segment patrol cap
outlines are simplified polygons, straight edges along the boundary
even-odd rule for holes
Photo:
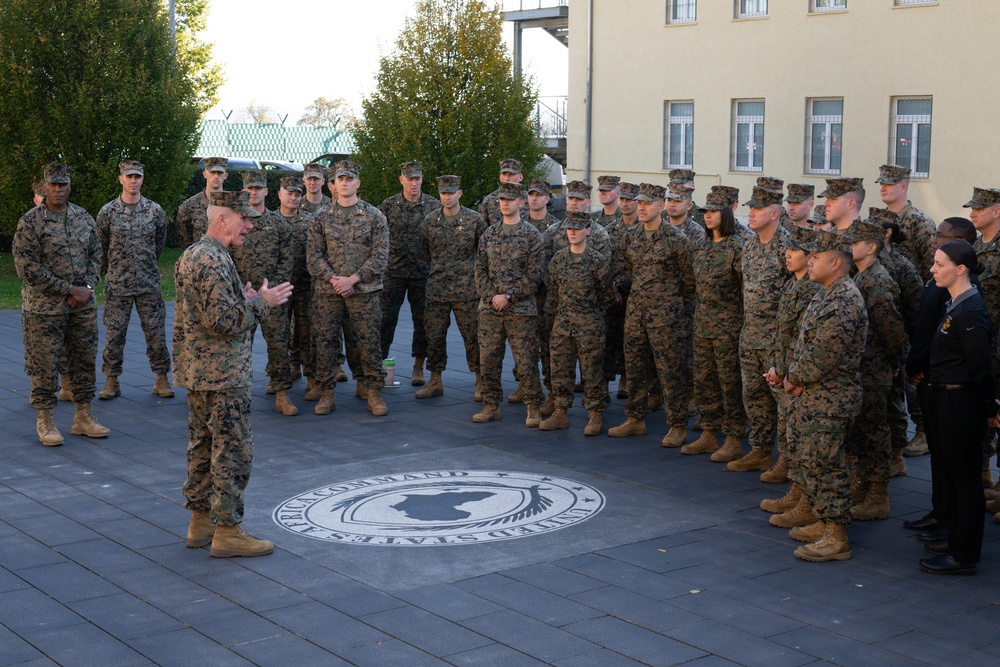
[[[203,159],[204,171],[213,172],[227,172],[228,158],[222,157],[208,157]]]
[[[244,188],[254,187],[267,188],[267,181],[265,172],[258,170],[249,170],[242,173],[243,183]]]
[[[601,191],[609,191],[619,187],[620,181],[620,177],[612,175],[602,175],[598,177],[598,189]]]
[[[140,162],[133,160],[127,160],[119,163],[119,167],[120,175],[133,175],[144,176],[144,165]]]
[[[564,223],[564,228],[575,229],[583,229],[591,227],[591,219],[588,213],[580,211],[567,211]]]
[[[850,227],[845,230],[842,235],[852,243],[861,241],[872,242],[882,241],[885,237],[885,233],[880,224],[874,224],[858,219],[853,222]]]
[[[816,241],[818,231],[807,227],[795,225],[790,230],[790,236],[785,242],[788,248],[811,252],[805,247]]]
[[[720,190],[711,190],[708,194],[704,205],[699,207],[702,211],[709,210],[716,211],[730,208],[732,204],[728,193]]]
[[[33,193],[35,196],[39,196],[43,197],[46,196],[44,186],[45,180],[36,180],[32,185]]]
[[[783,195],[784,193],[784,183],[783,179],[767,176],[762,176],[757,178],[756,185],[761,188],[768,190],[772,192],[776,192]]]
[[[501,183],[496,195],[500,199],[507,199],[509,200],[523,198],[525,195],[523,186],[519,183]]]
[[[695,178],[695,171],[688,169],[674,169],[669,171],[668,175],[671,183],[687,183],[693,181]]]
[[[509,158],[500,161],[500,173],[506,173],[521,174],[522,172],[523,166],[521,162],[513,158]]]
[[[304,185],[302,179],[296,176],[282,177],[280,183],[280,188],[289,192],[295,191],[302,192],[304,191]]]
[[[802,249],[812,252],[818,252],[835,251],[849,255],[853,255],[851,244],[845,234],[838,234],[822,230],[813,230],[816,235],[815,241],[803,244]]]
[[[885,208],[874,207],[870,207],[867,221],[873,224],[881,225],[884,224],[898,224],[899,220],[899,215],[896,213]]]
[[[635,200],[639,192],[639,185],[629,182],[621,181],[619,184],[619,197],[624,199]]]
[[[677,201],[690,200],[694,189],[681,183],[683,182],[672,181],[667,186],[666,198]]]
[[[826,215],[826,207],[823,203],[814,207],[808,218],[808,221],[814,224],[827,224]]]
[[[876,183],[893,185],[910,179],[911,169],[895,165],[886,165],[880,166],[880,175],[875,181]]]
[[[404,162],[400,165],[401,175],[407,178],[413,178],[422,177],[422,164],[418,161]]]
[[[830,198],[836,198],[845,195],[845,194],[863,189],[863,178],[830,178],[826,180],[826,189],[818,195],[819,197]]]
[[[310,178],[325,178],[325,169],[323,165],[318,163],[310,163],[303,166],[303,179]]]
[[[457,175],[443,175],[437,178],[437,187],[439,193],[455,193],[461,189],[460,177]]]
[[[751,199],[743,204],[749,207],[758,209],[767,207],[772,205],[776,205],[780,206],[782,202],[782,192],[769,189],[759,186],[753,186]]]
[[[360,178],[361,166],[357,163],[351,160],[342,160],[335,163],[332,170],[334,173],[334,178],[345,175],[355,179]]]
[[[242,215],[253,218],[263,215],[253,208],[249,202],[249,194],[245,191],[236,192],[232,191],[209,192],[209,201],[211,206],[215,206],[224,207]]]
[[[663,201],[665,200],[665,189],[663,186],[646,183],[639,184],[639,192],[635,199],[642,202]]]
[[[969,208],[980,209],[989,207],[1000,204],[1000,190],[992,188],[984,188],[974,187],[973,197],[962,207]]]
[[[547,181],[541,178],[535,178],[529,182],[526,192],[528,193],[535,192],[547,196],[551,196],[551,189]]]
[[[784,201],[794,203],[803,202],[814,197],[815,186],[810,184],[788,184],[787,189],[788,194]]]
[[[574,180],[568,183],[566,187],[567,197],[582,199],[590,199],[591,197],[592,186],[584,181]]]
[[[726,194],[729,200],[730,206],[739,202],[739,188],[733,186],[723,185],[713,185],[711,188],[711,192],[722,192]]]
[[[72,168],[66,164],[58,162],[53,162],[43,166],[44,182],[48,183],[63,184],[71,184],[70,174]]]

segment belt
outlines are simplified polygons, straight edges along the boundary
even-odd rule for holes
[[[961,389],[966,388],[972,386],[968,384],[957,384],[937,383],[933,383],[928,386],[932,391],[941,392]]]

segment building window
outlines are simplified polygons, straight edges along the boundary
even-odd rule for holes
[[[843,11],[847,9],[847,0],[810,0],[810,12],[814,13],[836,11]]]
[[[666,102],[665,107],[665,140],[664,163],[664,169],[681,168],[693,168],[693,132],[694,120],[693,109],[694,105],[692,101],[683,101],[681,102]]]
[[[843,99],[810,99],[807,104],[807,139],[806,172],[814,174],[839,174],[841,169]]]
[[[692,23],[696,21],[696,10],[697,0],[667,0],[667,24],[679,24]]]
[[[924,5],[927,4],[938,4],[938,0],[895,0],[894,3],[897,6]]]
[[[734,100],[733,105],[733,126],[731,160],[732,170],[737,171],[763,171],[764,133],[764,100]]]
[[[912,178],[929,177],[929,164],[931,140],[932,97],[893,97],[893,129],[891,162],[896,165],[910,168]]]
[[[736,0],[736,18],[754,18],[767,16],[767,0]]]

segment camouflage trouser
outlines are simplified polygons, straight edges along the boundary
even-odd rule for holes
[[[547,289],[543,283],[536,294],[536,301],[540,311],[537,317],[539,358],[541,366],[541,382],[551,390],[552,386],[552,378],[550,364],[550,338],[555,317],[554,313],[546,312],[543,306],[546,302],[547,296]],[[513,370],[513,375],[520,385],[520,379],[516,366]]]
[[[891,448],[900,449],[906,446],[908,442],[907,436],[908,422],[906,407],[906,392],[903,385],[909,384],[902,378],[902,373],[898,373],[891,386],[888,397],[887,408],[887,418],[891,441]]]
[[[321,389],[333,389],[335,385],[335,373],[339,332],[343,329],[348,361],[355,379],[367,388],[382,388],[384,380],[379,332],[381,317],[379,292],[356,293],[346,299],[327,290],[313,290],[312,330],[315,355],[315,381]]]
[[[516,369],[516,376],[525,389],[524,403],[541,403],[542,394],[538,366],[538,328],[536,316],[505,315],[491,307],[479,310],[478,338],[480,347],[480,364],[483,401],[488,404],[499,404],[502,399],[502,368],[505,351],[505,342],[509,342]]]
[[[891,438],[889,425],[887,419],[888,386],[880,387],[864,386],[861,411],[855,419],[849,431],[846,443],[846,454],[848,462],[854,469],[859,478],[865,481],[887,483],[889,478]]]
[[[685,380],[688,396],[693,396],[694,388],[694,359],[693,330],[694,316],[697,300],[691,299],[685,304],[684,313],[684,324],[681,331],[682,338],[678,341],[684,350],[686,355],[685,360]]]
[[[725,435],[740,436],[743,424],[742,383],[739,368],[738,332],[730,336],[719,338],[694,337],[694,400],[701,417],[701,423],[704,430],[722,430]]]
[[[106,342],[103,354],[103,374],[107,377],[119,377],[122,372],[123,358],[127,332],[133,305],[138,313],[146,344],[146,352],[152,371],[157,374],[168,373],[171,367],[171,358],[166,344],[165,323],[165,305],[160,291],[132,296],[111,296],[106,298],[103,315]]]
[[[464,344],[466,360],[469,370],[476,373],[480,370],[480,353],[478,337],[478,299],[451,302],[430,300],[426,301],[425,320],[427,339],[427,369],[433,372],[443,372],[447,364],[447,337],[452,311]]]
[[[382,312],[380,330],[382,359],[388,358],[404,297],[408,299],[413,325],[411,348],[411,357],[427,358],[427,338],[425,328],[425,301],[426,279],[403,278],[386,275],[383,280],[383,288],[380,299]]]
[[[213,523],[226,526],[237,525],[242,522],[244,506],[243,496],[251,473],[253,458],[253,445],[249,387],[216,391],[187,390],[189,417],[188,423],[189,439],[187,451],[187,478],[183,486],[186,510],[209,511]]]
[[[845,459],[845,442],[850,425],[850,418],[810,415],[799,407],[800,399],[790,398],[788,408],[788,457],[790,461],[790,474],[792,481],[802,488],[813,507],[813,511],[819,519],[845,524],[850,523],[851,495],[851,483]]]
[[[569,408],[573,405],[577,358],[579,359],[584,389],[584,407],[588,410],[604,411],[609,401],[608,387],[604,377],[605,322],[602,315],[597,315],[592,321],[581,321],[572,319],[580,316],[556,317],[551,334],[551,366],[553,389],[556,407]]]
[[[95,391],[96,369],[96,357],[98,342],[97,308],[90,308],[65,314],[48,315],[22,311],[22,319],[26,375],[31,379],[32,388],[29,402],[33,409],[52,409],[57,405],[56,394],[58,387],[58,364],[64,353],[75,403],[84,404],[92,402]]]
[[[748,439],[750,446],[772,451],[777,433],[777,406],[774,392],[763,376],[771,367],[769,350],[747,348],[741,344],[739,352],[742,382],[743,403],[746,413],[750,430]]]
[[[291,333],[291,340],[289,348],[290,367],[294,370],[301,366],[303,373],[306,377],[312,378],[314,374],[314,352],[312,348],[310,306],[312,295],[312,289],[293,292],[289,310]]]
[[[290,307],[287,303],[272,309],[260,325],[267,349],[267,363],[264,371],[270,380],[270,384],[275,391],[284,391],[292,388],[291,369],[289,359],[290,327]]]
[[[624,379],[625,370],[624,355],[624,311],[612,307],[605,316],[606,330],[606,341],[604,357],[604,379],[609,382],[620,376]]]
[[[679,302],[672,307],[668,304],[646,310],[634,306],[632,301],[627,311],[625,323],[625,360],[629,394],[625,410],[626,416],[643,419],[648,394],[658,379],[661,385],[667,420],[670,425],[686,426],[688,419],[688,407],[689,397],[686,370],[687,351],[683,347],[684,341],[691,342],[690,335],[682,332],[685,321]]]

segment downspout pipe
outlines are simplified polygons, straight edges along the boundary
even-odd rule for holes
[[[589,0],[588,4],[587,23],[588,34],[587,39],[586,95],[585,104],[585,126],[584,149],[584,181],[589,183],[591,179],[592,124],[593,62],[593,0]]]

